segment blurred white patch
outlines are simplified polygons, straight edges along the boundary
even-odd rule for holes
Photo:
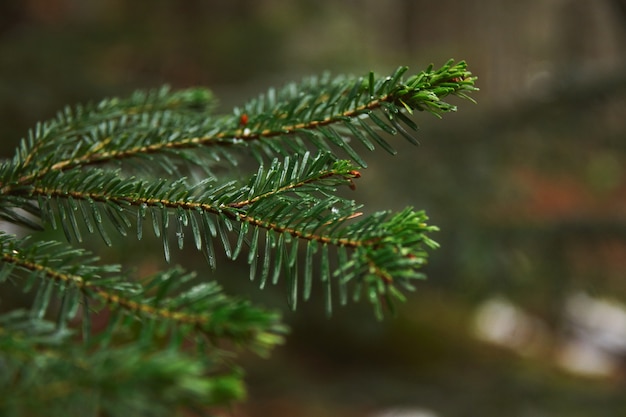
[[[439,417],[439,415],[434,412],[430,410],[419,408],[404,408],[400,409],[395,409],[383,410],[372,415],[369,417]]]
[[[618,302],[591,297],[583,293],[579,293],[570,297],[565,306],[565,313],[568,325],[572,335],[563,345],[557,353],[557,359],[559,364],[568,371],[588,376],[607,377],[619,372],[621,357],[626,354],[626,306]]]
[[[506,299],[500,298],[493,298],[485,302],[477,309],[474,319],[474,330],[477,337],[488,342],[508,348],[526,356],[531,355],[542,355],[549,358],[555,358],[557,364],[564,370],[589,377],[610,377],[620,372],[622,360],[626,353],[626,305],[613,301],[595,298],[580,293],[569,297],[564,306],[567,334],[563,336],[549,333],[547,326],[540,320],[527,313]]]
[[[583,340],[587,340],[600,348],[604,349],[613,353],[620,354],[626,353],[626,307],[622,304],[614,301],[599,299],[595,299],[585,294],[577,294],[569,298],[566,304],[566,314],[569,322],[577,336]]]
[[[617,357],[583,340],[575,339],[565,343],[558,352],[557,360],[559,365],[570,372],[593,377],[606,377],[610,376],[617,371],[619,364]]]
[[[526,355],[536,354],[539,350],[543,348],[547,340],[547,332],[544,324],[538,319],[526,313],[509,301],[498,297],[486,301],[477,309],[474,319],[474,330],[477,337],[488,342],[509,348],[521,354]]]

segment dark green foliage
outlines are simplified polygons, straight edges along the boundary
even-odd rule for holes
[[[426,262],[427,250],[437,247],[428,235],[437,228],[428,225],[425,213],[408,208],[397,214],[382,212],[362,216],[359,205],[336,194],[338,187],[352,187],[367,165],[360,152],[379,146],[391,153],[395,152],[387,137],[399,134],[415,145],[413,111],[424,110],[437,115],[456,109],[442,99],[449,95],[463,97],[475,90],[474,80],[464,63],[449,62],[439,70],[428,69],[404,80],[405,66],[388,77],[318,77],[270,91],[226,115],[212,115],[214,97],[202,88],[173,93],[165,89],[63,110],[52,120],[38,124],[21,143],[14,158],[0,165],[0,218],[31,229],[48,228],[61,230],[69,244],[78,245],[95,232],[111,247],[118,236],[143,240],[148,229],[161,240],[165,260],[189,244],[203,253],[212,269],[216,269],[217,250],[230,259],[244,258],[250,266],[249,278],[263,287],[286,279],[288,304],[295,310],[299,299],[308,300],[316,280],[322,286],[328,315],[335,304],[366,298],[379,316],[424,276],[420,269]],[[0,400],[3,416],[29,410],[21,395],[33,394],[54,415],[60,403],[72,403],[82,415],[144,413],[144,407],[154,407],[153,415],[166,415],[182,403],[191,408],[226,403],[243,395],[240,376],[224,365],[218,346],[224,342],[268,353],[286,331],[277,315],[225,295],[215,282],[193,280],[195,275],[177,266],[149,277],[133,277],[117,265],[106,265],[87,251],[53,240],[21,239],[2,232],[0,278],[36,294],[29,313],[13,311],[0,318],[0,341],[3,345],[1,392],[16,391],[12,399]],[[248,153],[259,163],[257,171],[242,181],[238,161]],[[94,331],[92,317],[105,315],[107,325]],[[128,398],[121,394],[124,386],[143,386]],[[84,387],[85,395],[65,389],[63,385]],[[73,334],[79,334],[84,343],[75,342]],[[46,358],[35,367],[33,358]],[[87,399],[98,396],[97,406]]]

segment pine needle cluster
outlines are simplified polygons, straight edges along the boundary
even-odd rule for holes
[[[338,77],[323,75],[268,91],[226,115],[214,114],[216,99],[206,88],[175,91],[165,88],[63,109],[51,120],[38,123],[21,142],[13,158],[0,164],[0,219],[33,231],[24,238],[0,231],[0,283],[9,282],[34,296],[31,307],[0,314],[0,415],[170,415],[180,409],[204,410],[243,398],[245,392],[241,373],[225,354],[238,345],[264,354],[281,341],[286,329],[277,313],[254,306],[247,300],[227,295],[213,279],[195,280],[195,273],[176,266],[149,277],[136,277],[119,265],[108,265],[80,245],[94,233],[108,246],[117,244],[117,236],[140,240],[153,233],[160,241],[168,263],[174,250],[191,246],[202,253],[213,270],[219,258],[240,259],[249,265],[249,278],[263,286],[285,280],[290,308],[311,296],[313,284],[322,286],[328,315],[334,305],[366,299],[379,317],[425,276],[421,271],[430,249],[436,248],[425,212],[408,208],[398,213],[380,212],[363,216],[360,205],[337,194],[340,187],[353,187],[367,165],[361,153],[377,146],[393,154],[390,136],[399,135],[416,145],[414,113],[421,110],[439,116],[457,108],[443,99],[451,95],[464,98],[477,89],[465,63],[450,61],[439,69],[429,68],[405,79],[406,66],[388,76]],[[251,155],[259,167],[243,179],[241,159]],[[35,230],[61,230],[67,242],[41,237]]]

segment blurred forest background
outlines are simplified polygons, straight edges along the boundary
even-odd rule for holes
[[[1,0],[0,5],[0,156],[11,157],[16,144],[36,122],[52,117],[62,106],[169,84],[175,87],[210,86],[221,99],[220,111],[226,112],[269,87],[326,70],[336,73],[389,73],[402,64],[417,72],[432,62],[438,67],[450,58],[465,59],[478,79],[477,105],[459,101],[459,112],[440,119],[418,113],[420,149],[393,139],[399,155],[393,158],[382,151],[365,156],[370,164],[351,196],[371,210],[399,210],[409,205],[425,209],[441,231],[434,236],[441,244],[426,269],[428,277],[399,309],[398,316],[378,323],[366,304],[337,308],[331,321],[325,318],[322,299],[316,298],[289,313],[282,288],[259,290],[248,282],[246,266],[220,261],[214,277],[197,252],[178,253],[175,260],[266,306],[283,310],[292,331],[285,344],[268,359],[244,356],[250,399],[227,414],[242,417],[281,416],[449,417],[466,416],[626,416],[626,71],[626,4],[625,0],[430,1],[418,0],[358,1],[302,0],[287,2],[264,0],[131,2],[116,0]],[[119,241],[112,249],[97,248],[108,261],[138,264]],[[163,262],[158,242],[148,243],[139,267],[149,269]],[[23,296],[3,287],[3,309]]]

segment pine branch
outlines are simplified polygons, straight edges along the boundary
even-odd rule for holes
[[[42,320],[50,308],[52,298],[60,299],[61,307],[57,313],[56,321],[61,328],[81,313],[85,339],[91,337],[90,317],[106,308],[115,316],[119,316],[119,320],[111,319],[106,334],[112,334],[123,317],[128,316],[142,319],[144,328],[150,329],[158,324],[162,333],[167,333],[180,345],[184,339],[191,338],[200,346],[206,342],[200,336],[205,336],[215,341],[224,338],[263,352],[280,341],[280,333],[284,331],[278,322],[278,316],[253,308],[247,303],[224,295],[217,283],[204,283],[180,290],[196,276],[176,268],[158,274],[140,284],[120,273],[120,265],[97,265],[98,258],[85,251],[54,242],[43,241],[30,244],[29,240],[16,240],[12,235],[0,234],[0,242],[2,246],[2,263],[0,267],[0,282],[9,279],[25,280],[23,286],[25,292],[36,286],[37,292],[32,308],[32,316]],[[146,337],[154,337],[148,331]]]
[[[139,123],[141,130],[153,124],[157,127],[151,134],[129,138],[135,128],[127,118],[135,114],[142,121],[145,115],[188,99],[194,95],[161,92],[140,107],[136,98],[121,102],[119,108],[107,100],[86,117],[59,117],[46,129],[39,141],[59,142],[59,149],[74,143],[78,135],[68,134],[56,136],[45,133],[56,130],[64,132],[95,120],[100,124],[105,116],[110,129],[97,128],[107,136],[90,140],[89,148],[75,146],[69,158],[55,160],[63,151],[56,152],[43,159],[48,165],[33,173],[24,175],[40,147],[22,147],[17,168],[3,167],[4,178],[0,178],[5,202],[0,205],[0,215],[27,223],[12,209],[30,207],[54,228],[60,224],[68,241],[82,241],[81,223],[91,232],[97,230],[107,245],[113,244],[105,226],[105,219],[123,236],[127,236],[135,218],[137,238],[142,239],[144,220],[150,215],[155,236],[161,237],[166,261],[171,259],[168,228],[174,223],[178,247],[183,249],[185,232],[190,227],[197,248],[203,251],[212,268],[216,266],[213,240],[217,237],[228,258],[236,259],[246,242],[249,247],[250,279],[256,278],[262,230],[266,241],[260,271],[260,286],[264,287],[270,276],[275,284],[284,270],[291,281],[290,304],[295,308],[297,296],[298,243],[321,245],[320,270],[325,272],[328,244],[338,249],[337,255],[348,261],[340,289],[344,293],[345,282],[352,281],[379,295],[368,297],[378,307],[380,298],[392,294],[399,298],[390,270],[402,276],[401,285],[408,288],[410,279],[423,278],[416,268],[425,263],[426,255],[421,245],[435,247],[427,235],[436,228],[426,226],[426,215],[405,210],[404,217],[418,219],[406,226],[421,244],[414,246],[412,235],[391,233],[398,217],[386,220],[386,213],[377,213],[354,224],[352,220],[361,215],[355,202],[335,196],[337,186],[352,186],[361,173],[349,162],[335,159],[332,146],[340,147],[362,167],[367,165],[349,143],[346,133],[360,140],[367,149],[374,149],[373,141],[392,151],[391,147],[376,130],[392,134],[400,133],[415,143],[402,125],[412,129],[418,128],[406,114],[415,110],[426,110],[437,115],[456,109],[441,99],[451,94],[466,98],[466,93],[474,91],[474,80],[463,62],[455,64],[451,61],[439,70],[428,69],[404,81],[405,66],[389,77],[377,78],[371,73],[368,79],[314,78],[252,100],[232,116],[219,118],[212,128],[216,133],[208,136],[188,138],[181,131],[197,128],[185,116],[198,120],[197,113],[187,111],[191,105],[184,101],[176,123]],[[247,183],[222,182],[214,175],[196,183],[187,179],[157,181],[125,176],[122,170],[98,169],[82,170],[76,168],[143,155],[167,153],[161,167],[175,169],[168,152],[200,147],[205,151],[242,144],[254,153],[263,150],[267,155],[286,154],[282,162],[275,158],[268,168],[263,162]],[[304,136],[324,152],[313,157],[303,144]],[[176,127],[176,137],[162,133],[168,127]],[[311,275],[312,262],[307,261],[305,275]],[[310,283],[304,286],[304,299],[310,291]],[[130,132],[115,129],[131,124]],[[200,153],[195,162],[201,165],[204,153]],[[230,235],[237,236],[233,250]],[[38,207],[31,206],[33,198],[39,201]],[[389,254],[384,257],[375,256],[376,252]]]
[[[213,95],[206,89],[194,89],[172,92],[166,86],[158,90],[146,93],[139,91],[126,100],[116,98],[104,100],[95,105],[67,107],[52,120],[37,125],[22,142],[13,161],[14,165],[20,166],[23,177],[18,180],[23,184],[52,170],[61,170],[85,165],[80,162],[101,159],[100,155],[113,148],[119,151],[127,147],[134,147],[152,140],[163,142],[179,135],[182,126],[187,126],[183,131],[193,131],[214,123],[210,114],[215,102]],[[179,167],[168,158],[158,160],[160,169],[170,174],[176,174]],[[177,156],[184,157],[184,151]]]
[[[425,225],[426,215],[406,210],[401,217],[417,219],[404,225],[409,234],[398,234],[393,226],[398,219],[386,220],[386,213],[379,213],[350,225],[351,220],[361,215],[355,203],[332,195],[338,185],[352,185],[352,179],[361,175],[346,161],[336,161],[328,155],[319,155],[311,159],[307,154],[301,159],[289,159],[282,163],[275,160],[266,172],[262,166],[246,187],[230,182],[214,188],[214,179],[191,186],[183,179],[173,182],[161,181],[155,184],[144,180],[122,179],[117,172],[100,171],[55,173],[41,179],[42,185],[32,189],[28,198],[36,197],[43,199],[41,206],[54,228],[58,218],[68,239],[81,239],[78,215],[91,231],[94,223],[107,244],[112,244],[103,223],[105,217],[125,237],[131,227],[131,221],[126,213],[133,208],[136,212],[138,238],[142,238],[144,218],[150,209],[155,235],[162,237],[166,260],[170,259],[169,227],[170,209],[174,210],[176,233],[179,248],[183,249],[185,232],[190,226],[197,248],[203,250],[209,259],[215,259],[213,241],[218,235],[228,257],[235,259],[241,251],[244,242],[249,242],[250,252],[248,259],[251,269],[251,280],[257,275],[256,254],[259,250],[259,229],[263,229],[270,240],[266,246],[261,271],[261,287],[265,286],[271,270],[274,284],[286,266],[297,268],[297,240],[352,250],[349,263],[356,273],[349,273],[344,267],[345,282],[365,276],[366,292],[373,284],[372,278],[377,276],[386,286],[376,287],[380,296],[398,293],[390,288],[395,284],[386,270],[401,270],[402,284],[411,279],[422,278],[422,274],[415,272],[427,257],[420,245],[413,246],[414,239],[434,247],[427,234],[437,229]],[[399,247],[393,251],[394,256],[377,257],[372,254],[390,245]],[[228,232],[238,231],[237,245],[232,250]],[[269,251],[290,256],[276,256],[271,266]],[[380,302],[369,297],[377,306]],[[248,239],[250,230],[254,239]],[[288,274],[291,280],[298,278]],[[379,266],[378,259],[385,262]]]
[[[246,392],[239,372],[221,370],[219,365],[209,360],[205,356],[184,354],[176,350],[149,350],[137,343],[94,351],[84,345],[73,343],[70,330],[58,328],[54,323],[34,318],[28,313],[21,310],[0,316],[0,344],[2,355],[2,376],[0,380],[0,414],[4,416],[19,415],[40,415],[43,409],[46,416],[67,416],[70,408],[81,415],[142,415],[169,416],[176,415],[181,403],[189,409],[203,410],[207,407],[225,404],[243,398]]]
[[[200,112],[203,122],[197,113],[189,112],[182,113],[179,118],[172,118],[170,113],[153,113],[155,105],[131,106],[133,121],[123,117],[115,106],[109,106],[117,100],[107,100],[97,108],[103,112],[86,118],[84,127],[72,136],[54,133],[70,130],[74,127],[70,109],[61,114],[56,119],[37,128],[22,145],[13,162],[28,167],[41,154],[46,156],[42,162],[52,170],[65,170],[97,164],[162,155],[167,162],[174,155],[201,166],[208,158],[206,153],[200,152],[201,156],[184,152],[189,149],[219,148],[230,160],[234,160],[227,148],[245,146],[260,159],[264,153],[272,158],[278,155],[286,156],[285,147],[274,142],[286,141],[297,153],[305,153],[304,139],[308,139],[322,151],[329,151],[327,141],[338,146],[362,166],[367,165],[340,133],[347,132],[353,134],[369,149],[373,148],[372,140],[393,153],[393,148],[361,118],[368,118],[376,128],[391,134],[401,134],[411,141],[416,142],[403,126],[415,129],[416,125],[402,111],[425,110],[437,115],[456,110],[455,106],[441,100],[447,96],[454,95],[468,99],[467,93],[474,91],[474,78],[466,69],[466,63],[450,61],[436,72],[432,67],[405,81],[401,80],[408,67],[401,67],[390,77],[380,78],[371,73],[368,78],[322,77],[305,80],[301,85],[291,84],[278,92],[271,90],[265,95],[246,104],[242,110],[235,110],[234,114],[217,118],[207,118],[206,112]],[[180,100],[186,109],[198,102],[204,104],[206,93],[175,95],[176,100],[163,93],[165,103]],[[54,156],[39,151],[40,143],[54,150]],[[166,172],[174,169],[171,163],[164,162],[163,168]],[[21,179],[20,183],[28,183],[32,176]],[[34,164],[34,168],[40,171],[41,166]],[[218,151],[212,151],[213,159]]]
[[[371,152],[377,145],[391,153],[396,153],[386,137],[399,134],[412,143],[418,144],[410,132],[418,128],[411,115],[417,110],[440,116],[457,108],[443,99],[451,95],[466,99],[476,88],[464,62],[449,62],[439,69],[429,68],[404,80],[405,66],[388,77],[315,77],[264,94],[226,115],[212,115],[215,98],[206,90],[198,89],[175,92],[165,89],[63,110],[54,119],[37,125],[21,143],[13,159],[0,164],[0,219],[34,229],[61,229],[70,245],[82,242],[87,234],[98,233],[107,245],[114,245],[111,232],[143,239],[147,228],[162,241],[165,260],[171,262],[171,238],[180,251],[189,240],[205,256],[212,270],[216,268],[216,247],[232,260],[243,257],[250,266],[249,279],[258,281],[260,288],[286,280],[288,304],[295,310],[299,300],[309,300],[315,280],[322,286],[328,315],[334,304],[367,298],[379,316],[425,275],[419,270],[427,262],[428,250],[438,247],[429,235],[438,228],[428,225],[426,213],[408,208],[396,215],[385,211],[363,216],[360,204],[337,194],[340,187],[353,188],[366,164],[354,139]],[[201,405],[241,396],[240,375],[214,372],[215,364],[224,365],[217,346],[224,342],[265,353],[280,341],[285,330],[277,314],[251,306],[248,302],[224,295],[217,283],[195,283],[195,275],[177,266],[140,280],[123,272],[119,265],[106,265],[89,252],[56,241],[20,239],[0,231],[0,282],[11,281],[35,295],[30,313],[0,316],[0,343],[12,380],[0,379],[0,411],[17,412],[26,392],[41,393],[44,405],[48,396],[66,398],[86,406],[85,397],[68,392],[65,388],[86,380],[106,401],[99,407],[113,414],[127,415],[132,406],[105,385],[113,378],[147,387],[137,392],[138,404],[151,404],[154,393],[173,392],[171,404]],[[60,378],[51,383],[19,379],[24,372],[35,372],[29,361],[50,352],[52,359],[39,369],[46,378],[61,366]],[[243,153],[254,156],[260,167],[247,178],[230,176]],[[100,332],[92,331],[92,316],[108,313],[108,325]],[[82,323],[83,344],[72,344],[68,338],[77,321]],[[137,365],[132,374],[121,375],[128,360]],[[1,399],[14,386],[16,402]],[[190,355],[189,345],[210,360]],[[218,167],[228,166],[226,176]]]

